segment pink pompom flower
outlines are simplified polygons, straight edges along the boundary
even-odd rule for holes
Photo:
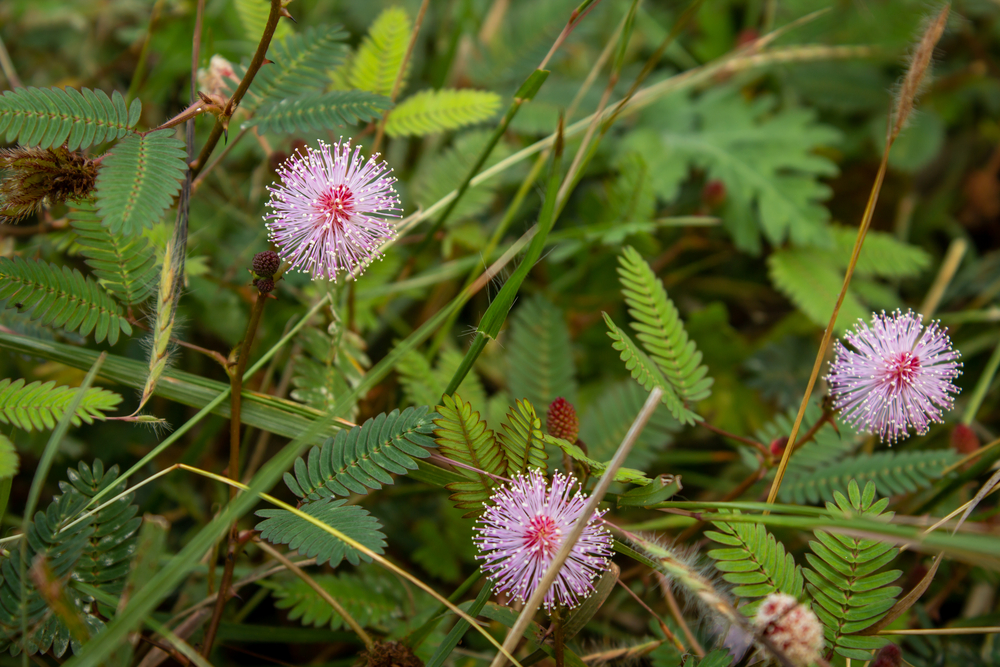
[[[506,592],[522,602],[532,595],[575,522],[581,515],[587,500],[575,487],[577,483],[573,477],[555,473],[550,488],[543,473],[531,469],[526,475],[519,475],[508,485],[501,487],[491,498],[492,504],[477,522],[475,539],[483,569],[498,592]],[[590,519],[544,598],[543,604],[547,610],[557,604],[572,607],[593,592],[593,579],[609,568],[612,540],[609,532],[600,522],[601,513],[595,513]]]
[[[911,427],[921,436],[928,431],[930,423],[942,421],[943,412],[952,408],[955,395],[960,391],[952,382],[961,372],[960,353],[954,350],[946,333],[936,321],[924,326],[919,315],[898,310],[890,314],[873,314],[871,326],[859,321],[854,330],[844,336],[845,345],[838,341],[835,345],[835,357],[827,377],[835,407],[840,410],[844,420],[857,430],[868,431],[892,442],[908,436]]]
[[[379,246],[396,235],[395,225],[387,218],[398,217],[399,203],[388,166],[376,156],[363,160],[359,146],[352,153],[350,141],[330,145],[320,140],[319,149],[307,148],[305,154],[297,152],[282,164],[278,171],[281,183],[267,188],[271,194],[268,204],[274,211],[265,216],[270,239],[278,249],[279,255],[295,269],[310,273],[313,279],[324,278],[336,280],[339,272],[361,271],[380,255]]]

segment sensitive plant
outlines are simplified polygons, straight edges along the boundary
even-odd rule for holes
[[[949,9],[896,4],[805,15],[785,3],[692,4],[688,12],[631,1],[326,6],[256,0],[139,11],[113,4],[84,36],[94,17],[16,2],[0,29],[0,127],[8,144],[0,157],[0,343],[6,351],[0,397],[0,512],[10,528],[0,543],[0,664],[245,664],[248,659],[295,664],[595,663],[646,658],[657,666],[751,664],[991,664],[997,642],[989,595],[999,566],[995,514],[995,375],[1000,363],[994,327],[996,172],[987,108],[994,83],[978,77],[995,8],[963,8],[963,38],[947,31]],[[39,57],[39,25],[66,36]],[[148,22],[134,49],[114,41]],[[877,58],[913,54],[903,71]],[[928,69],[938,47],[940,85]]]

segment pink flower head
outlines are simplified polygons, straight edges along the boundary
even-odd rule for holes
[[[960,391],[951,381],[961,374],[960,354],[952,348],[949,338],[935,321],[924,327],[918,314],[898,311],[891,314],[873,314],[871,327],[861,321],[844,338],[850,348],[838,341],[835,345],[835,357],[827,377],[836,408],[842,411],[842,418],[855,428],[879,435],[880,439],[894,441],[908,436],[910,426],[920,435],[926,434],[931,422],[941,422],[943,411],[953,407],[954,396]]]
[[[493,504],[477,522],[475,541],[479,550],[478,558],[484,560],[483,569],[498,591],[506,591],[522,602],[531,596],[575,522],[582,514],[586,501],[579,491],[574,492],[576,479],[556,472],[550,488],[543,473],[533,469],[526,475],[519,475],[507,486],[500,487],[491,499]],[[611,547],[610,532],[599,523],[602,513],[598,512],[591,517],[544,598],[544,607],[549,610],[556,604],[574,606],[593,591],[593,580],[602,572],[608,569]]]
[[[377,155],[364,161],[358,146],[352,156],[350,141],[330,145],[320,140],[319,149],[307,148],[304,155],[298,152],[283,163],[278,171],[282,183],[267,187],[271,194],[268,204],[274,211],[265,216],[270,240],[277,246],[280,256],[294,268],[311,273],[313,279],[326,278],[336,280],[339,271],[362,270],[380,255],[379,246],[395,236],[395,227],[387,218],[397,216],[399,200],[393,187],[394,180],[385,162],[376,160]]]

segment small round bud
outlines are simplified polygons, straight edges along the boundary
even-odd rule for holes
[[[896,644],[890,643],[880,649],[876,656],[875,660],[871,663],[871,667],[900,667],[902,664],[902,656],[901,649]]]
[[[727,194],[725,184],[720,180],[717,179],[706,182],[703,188],[701,197],[704,205],[711,209],[716,209],[725,203]]]
[[[966,455],[970,454],[976,451],[980,448],[981,444],[978,437],[972,429],[964,424],[960,423],[953,428],[950,437],[950,441],[951,447],[961,454]]]
[[[576,443],[579,433],[579,422],[574,406],[560,396],[553,401],[549,407],[546,423],[547,432],[551,435],[566,440],[572,443]]]
[[[788,437],[780,437],[775,439],[770,443],[769,448],[770,452],[773,456],[777,457],[782,455],[787,444]]]
[[[265,251],[256,254],[253,259],[252,264],[253,272],[259,276],[270,278],[275,274],[280,266],[280,259],[277,253],[273,251]]]
[[[774,592],[764,600],[758,609],[754,624],[755,629],[782,651],[789,661],[797,667],[806,667],[819,660],[824,645],[823,630],[820,621],[809,608],[799,603],[794,596]]]
[[[261,294],[267,294],[273,291],[275,285],[273,279],[269,278],[262,278],[257,281],[256,287]]]

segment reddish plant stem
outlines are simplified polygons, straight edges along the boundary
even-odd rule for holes
[[[272,39],[283,10],[281,0],[271,0],[271,6],[267,22],[261,39],[249,66],[237,89],[216,122],[209,136],[198,157],[190,166],[192,175],[196,176],[204,165],[217,144],[228,124],[228,120],[232,115],[249,88],[258,71],[264,63],[266,53]]]
[[[706,429],[730,439],[755,448],[769,461],[771,458],[770,453],[764,445],[751,439],[731,433],[715,426],[706,421],[702,421],[701,424]]]

